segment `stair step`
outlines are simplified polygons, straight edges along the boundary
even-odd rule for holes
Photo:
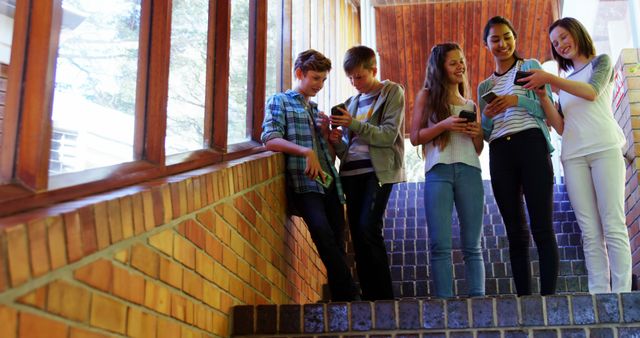
[[[249,305],[233,307],[233,337],[335,337],[346,334],[350,337],[507,337],[640,337],[640,291],[620,294],[582,294],[520,297],[510,296],[472,298],[461,298],[445,300],[433,299],[404,299],[393,301],[339,303],[324,303],[300,305]]]
[[[422,297],[429,296],[432,289],[429,279],[429,243],[423,204],[424,182],[395,184],[387,208],[384,220],[383,234],[390,265],[395,296],[404,297]],[[563,184],[555,184],[554,189],[554,202],[553,225],[559,248],[560,264],[557,291],[561,293],[583,292],[588,290],[585,264],[580,230]],[[490,181],[485,181],[485,210],[482,243],[486,277],[486,295],[508,295],[515,293],[509,260],[508,241],[505,228],[491,189]],[[457,216],[454,209],[452,229],[452,258],[454,273],[455,295],[465,295],[466,283],[464,276],[463,254],[460,248],[460,231]],[[530,244],[531,271],[533,278],[532,289],[537,292],[539,284],[538,253],[532,238]],[[353,261],[352,247],[348,249],[349,260]]]

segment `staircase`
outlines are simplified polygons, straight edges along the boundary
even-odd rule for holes
[[[640,337],[640,292],[588,295],[586,271],[581,244],[580,231],[572,211],[564,185],[558,183],[554,188],[554,226],[559,247],[560,266],[557,295],[544,297],[538,296],[515,297],[515,289],[511,276],[506,234],[489,182],[485,182],[485,208],[483,245],[486,277],[486,297],[443,300],[429,298],[433,286],[429,277],[429,255],[423,205],[423,183],[396,184],[390,199],[385,218],[384,235],[389,257],[396,301],[243,306],[234,307],[233,328],[234,337],[417,337],[460,338],[581,337]],[[466,290],[462,252],[456,248],[453,253],[455,295],[466,295]],[[539,289],[537,252],[531,240],[531,265],[534,294]],[[460,248],[459,228],[454,214],[453,247]]]

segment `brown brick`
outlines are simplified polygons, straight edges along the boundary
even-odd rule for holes
[[[110,245],[111,241],[110,236],[109,214],[108,211],[107,202],[101,202],[94,205],[94,212],[97,242],[99,249],[103,249]]]
[[[90,323],[93,326],[122,334],[126,333],[126,322],[127,306],[124,304],[94,292],[92,301]]]
[[[153,195],[151,191],[144,191],[140,194],[142,194],[143,209],[144,217],[144,223],[146,231],[152,230],[157,224],[161,224],[161,216],[156,221],[156,211],[154,207]]]
[[[112,280],[113,268],[111,262],[104,259],[101,259],[77,269],[74,273],[74,278],[96,288],[106,292],[111,292],[112,288]]]
[[[149,276],[155,278],[159,277],[158,276],[159,255],[147,247],[141,244],[137,244],[132,248],[131,257],[131,265]]]
[[[174,238],[174,258],[182,263],[189,268],[194,269],[195,267],[195,249],[192,244],[191,244],[182,237],[175,235]]]
[[[45,309],[47,300],[47,295],[48,287],[44,286],[37,289],[18,298],[17,301],[19,303],[28,305],[36,307],[43,310]]]
[[[213,275],[214,271],[213,270],[213,260],[208,256],[204,253],[200,251],[196,251],[196,271],[202,276],[208,280],[212,282],[214,277]]]
[[[120,199],[121,216],[122,232],[123,238],[129,238],[134,235],[133,214],[132,205],[132,201],[131,196],[125,196]]]
[[[36,277],[40,276],[50,271],[50,265],[48,251],[46,224],[46,219],[42,219],[28,223],[27,228],[29,244],[30,254],[31,271],[33,276]]]
[[[179,264],[169,259],[164,258],[160,258],[160,267],[159,278],[164,282],[178,289],[182,289],[183,269]]]
[[[161,204],[163,209],[163,220],[162,224],[165,224],[169,222],[173,219],[172,209],[172,205],[169,186],[166,184],[160,187]]]
[[[194,177],[191,182],[192,182],[193,190],[193,200],[194,204],[193,206],[193,210],[197,210],[201,208],[202,208],[203,204],[202,203],[201,176],[197,176],[199,177]]]
[[[156,337],[156,330],[157,326],[156,321],[156,317],[150,314],[146,313],[134,308],[130,308],[128,314],[128,323],[127,332],[128,336],[137,338],[141,338]]]
[[[123,238],[123,231],[121,211],[120,202],[118,199],[108,200],[107,203],[108,215],[110,234],[111,243],[115,243],[121,241]]]
[[[48,285],[47,306],[47,310],[52,313],[75,321],[86,322],[89,311],[91,294],[85,289],[70,284],[64,281],[56,281]]]
[[[204,283],[203,288],[203,297],[202,301],[207,304],[213,308],[219,308],[220,304],[220,297],[219,295],[220,291],[210,283]]]
[[[131,273],[125,269],[115,266],[113,268],[113,294],[116,296],[137,304],[144,304],[145,285],[145,281],[143,277],[137,274]]]
[[[218,261],[222,261],[222,255],[223,246],[218,239],[210,234],[207,234],[205,244],[205,250],[207,254],[214,258],[214,260]]]
[[[186,313],[186,305],[188,301],[182,296],[176,293],[171,294],[171,316],[176,319],[181,321],[185,321]]]
[[[109,336],[94,332],[75,327],[71,327],[70,336],[70,338],[109,338]]]
[[[33,338],[37,337],[56,338],[67,338],[68,332],[68,328],[66,324],[43,317],[35,315],[25,312],[21,312],[19,317],[19,338]]]
[[[15,338],[17,334],[17,330],[18,316],[17,311],[11,308],[5,307],[7,306],[0,305],[0,323],[3,323],[0,326],[0,337]]]
[[[56,269],[67,264],[66,253],[65,232],[63,220],[61,217],[51,217],[47,219],[49,256],[51,261],[51,270]]]
[[[184,270],[183,277],[183,291],[197,299],[202,300],[203,284],[203,279],[198,275],[188,270]]]
[[[212,232],[214,231],[216,223],[216,219],[217,217],[216,213],[211,210],[206,210],[202,212],[201,212],[196,215],[196,219],[206,228]]]
[[[171,304],[171,297],[168,289],[160,285],[156,284],[152,282],[145,282],[145,299],[144,303],[146,307],[156,310],[158,312],[168,315],[170,314]]]
[[[161,318],[158,318],[157,323],[157,338],[171,338],[180,337],[180,326],[177,322]]]
[[[205,249],[205,230],[198,223],[191,219],[187,219],[183,224],[185,225],[186,231],[185,237],[201,249]]]
[[[129,249],[125,249],[119,251],[114,254],[114,259],[124,264],[128,264],[129,260]]]
[[[6,229],[7,251],[9,274],[12,286],[14,287],[25,282],[30,278],[29,263],[29,256],[27,242],[27,236],[24,224],[20,224]]]
[[[132,196],[132,214],[134,229],[134,235],[138,235],[145,232],[144,215],[144,208],[143,204],[142,193],[137,193]]]
[[[173,254],[173,239],[174,233],[171,229],[167,229],[155,235],[151,236],[148,240],[150,245],[170,256],[174,255]]]
[[[95,218],[95,214],[93,205],[90,205],[79,209],[78,212],[80,217],[81,233],[83,245],[83,251],[85,256],[93,253],[98,250],[97,234]]]
[[[185,187],[185,191],[187,204],[187,210],[189,213],[194,211],[195,210],[194,203],[194,194],[193,187],[192,178],[187,178],[187,179],[183,181]]]
[[[77,261],[83,257],[83,247],[82,230],[79,215],[77,212],[70,212],[63,215],[65,227],[66,239],[67,251],[68,259],[70,263]]]
[[[172,210],[174,217],[179,217],[185,215],[187,212],[186,195],[183,188],[182,190],[180,185],[184,186],[182,182],[174,182],[169,184],[169,189],[171,198]]]

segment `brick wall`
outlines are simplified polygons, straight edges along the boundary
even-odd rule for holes
[[[626,157],[627,161],[627,176],[625,205],[627,213],[627,223],[633,258],[633,270],[636,275],[640,275],[640,191],[638,185],[640,177],[640,72],[640,49],[623,49],[614,70],[617,84],[614,90],[614,115],[623,129],[627,139]]]
[[[43,210],[0,220],[0,338],[25,337],[71,338],[90,337],[229,337],[231,306],[244,304],[306,303],[319,301],[326,276],[304,224],[297,218],[287,219],[282,201],[284,197],[283,157],[268,153],[230,163],[56,206]]]

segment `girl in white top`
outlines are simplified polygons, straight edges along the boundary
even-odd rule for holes
[[[561,159],[563,163],[567,188],[576,217],[582,232],[583,246],[587,269],[590,293],[629,292],[631,288],[631,255],[624,208],[625,168],[622,151],[625,141],[624,134],[614,118],[611,107],[612,101],[613,73],[611,61],[608,55],[596,55],[593,41],[582,24],[574,18],[562,18],[550,25],[550,37],[553,55],[563,71],[574,71],[564,79],[543,71],[533,70],[533,75],[523,79],[529,83],[524,88],[533,89],[547,83],[559,89],[560,114],[542,91],[536,90],[546,114],[553,127],[563,136]]]
[[[453,43],[438,44],[432,48],[428,63],[424,88],[418,92],[412,118],[410,140],[413,145],[423,145],[425,160],[425,191],[424,202],[429,237],[430,261],[435,290],[430,293],[440,298],[448,298],[453,297],[452,257],[452,211],[455,204],[460,222],[460,236],[465,265],[465,274],[467,281],[467,291],[469,296],[483,296],[485,292],[484,287],[484,266],[481,247],[483,208],[483,199],[484,195],[478,155],[483,149],[482,131],[479,123],[480,115],[476,111],[474,103],[467,98],[469,91],[464,54],[459,46]]]

